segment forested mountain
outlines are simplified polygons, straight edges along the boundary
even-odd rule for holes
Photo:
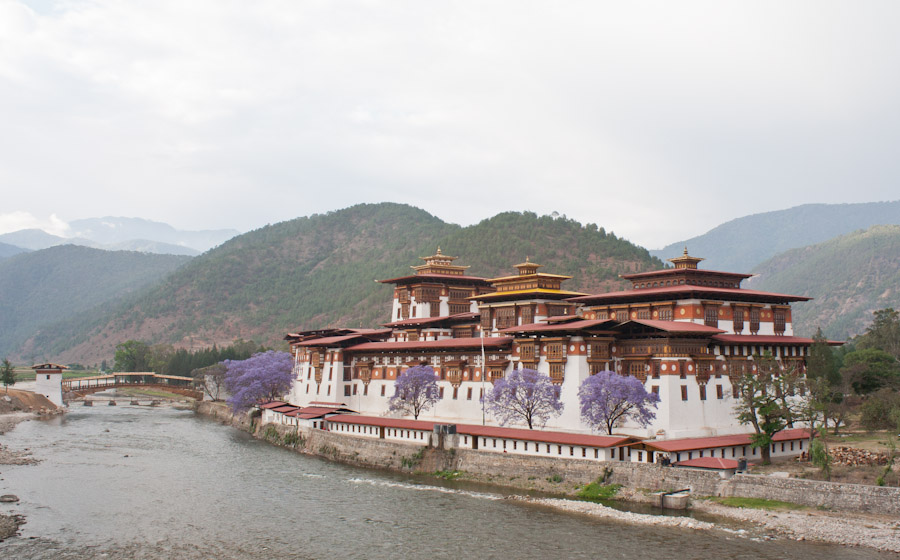
[[[35,251],[65,244],[75,244],[85,246],[90,246],[94,244],[90,241],[85,239],[69,239],[50,234],[40,229],[25,229],[0,235],[0,242]]]
[[[470,274],[486,276],[514,273],[512,266],[528,257],[546,266],[545,271],[576,276],[566,285],[569,289],[596,290],[622,285],[617,273],[648,270],[662,265],[645,251],[592,225],[532,214],[505,213],[466,228],[446,223],[424,211],[404,205],[385,203],[362,205],[267,226],[235,238],[193,260],[147,292],[126,301],[114,314],[94,313],[44,330],[31,341],[32,347],[45,349],[47,358],[93,363],[112,355],[115,344],[130,339],[198,347],[244,338],[274,346],[291,330],[332,326],[373,327],[388,321],[391,287],[374,281],[412,273],[410,266],[422,263],[417,257],[432,255],[439,245],[445,254],[459,256],[458,264],[471,265]]]
[[[650,251],[653,255],[665,259],[679,255],[686,244],[692,255],[705,258],[704,268],[723,271],[748,272],[767,259],[787,250],[815,244],[861,229],[866,229],[875,225],[900,224],[900,201],[850,204],[809,204],[783,210],[745,216],[722,224],[700,236],[668,245],[665,249]]]
[[[751,279],[747,285],[752,288],[813,297],[813,301],[793,305],[794,326],[798,334],[809,336],[820,326],[829,338],[843,340],[863,332],[872,319],[872,313],[876,310],[889,307],[900,309],[900,225],[874,227],[858,231],[815,245],[781,253],[754,269],[759,276]]]
[[[24,248],[17,246],[5,243],[0,242],[0,260],[22,253],[29,251]]]
[[[187,262],[190,258],[167,255],[155,255],[123,251],[113,252],[72,245],[64,245],[21,254],[0,261],[0,357],[16,349],[21,356],[43,353],[28,349],[22,350],[19,346],[42,327],[70,318],[104,303],[108,303],[156,282],[161,278]]]

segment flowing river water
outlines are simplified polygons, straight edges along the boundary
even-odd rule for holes
[[[0,438],[13,449],[29,448],[40,464],[0,467],[0,494],[14,493],[22,500],[17,504],[0,504],[0,512],[27,515],[20,536],[0,543],[0,558],[177,558],[196,559],[219,558],[363,558],[370,559],[577,558],[828,559],[890,558],[895,556],[864,550],[780,539],[766,541],[727,531],[694,531],[605,521],[507,500],[498,490],[344,466],[271,446],[240,431],[197,416],[193,412],[165,407],[114,406],[74,407],[70,413],[49,420],[24,422]]]

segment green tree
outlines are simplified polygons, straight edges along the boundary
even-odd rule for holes
[[[145,343],[134,340],[129,340],[116,346],[114,370],[121,372],[137,372],[148,371],[150,368],[150,347]]]
[[[8,387],[15,384],[16,380],[14,368],[8,359],[5,357],[0,368],[0,380],[4,384],[7,395],[8,393]]]
[[[886,351],[871,347],[852,351],[844,357],[844,366],[841,372],[857,394],[868,394],[884,387],[896,387],[900,378],[900,368],[896,359]]]
[[[749,371],[738,380],[740,395],[735,407],[738,419],[743,424],[751,424],[755,433],[751,435],[751,445],[760,449],[763,464],[770,464],[770,453],[774,435],[786,427],[793,414],[790,406],[785,406],[786,399],[782,397],[787,391],[784,381],[786,374],[793,376],[793,372],[788,370],[782,371],[780,364],[767,352],[764,356],[754,356],[755,371]]]
[[[879,349],[891,355],[896,359],[900,359],[900,313],[892,308],[886,308],[874,312],[873,322],[861,337],[857,345],[858,349]]]

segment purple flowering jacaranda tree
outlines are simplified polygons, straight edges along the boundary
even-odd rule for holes
[[[560,415],[564,406],[560,399],[559,387],[553,384],[549,376],[542,374],[535,370],[526,368],[513,370],[510,374],[495,382],[493,389],[483,398],[487,410],[498,419],[501,425],[523,422],[532,430],[535,424],[543,427],[551,417]]]
[[[227,390],[231,395],[228,402],[236,412],[243,411],[263,402],[279,399],[290,390],[293,379],[293,361],[291,353],[270,351],[257,353],[245,360],[227,360],[223,362],[227,369],[225,376],[225,385]]]
[[[632,376],[625,377],[610,371],[602,371],[583,380],[578,392],[581,409],[581,417],[593,429],[605,428],[608,434],[612,434],[613,427],[624,420],[632,420],[642,426],[648,426],[656,416],[655,409],[660,399],[658,395],[647,391],[641,381]]]
[[[440,396],[435,374],[432,367],[424,365],[410,367],[395,380],[395,392],[389,401],[389,409],[392,413],[398,411],[404,414],[412,414],[416,420],[419,415],[439,400]]]

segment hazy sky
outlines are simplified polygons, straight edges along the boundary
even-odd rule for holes
[[[900,3],[895,1],[651,2],[411,1],[189,0],[0,1],[0,232],[38,225],[64,227],[67,220],[108,215],[145,217],[186,229],[234,227],[241,230],[363,202],[394,201],[416,205],[452,223],[471,224],[505,210],[556,211],[583,222],[594,222],[650,249],[689,237],[735,217],[812,202],[858,202],[900,199]]]

